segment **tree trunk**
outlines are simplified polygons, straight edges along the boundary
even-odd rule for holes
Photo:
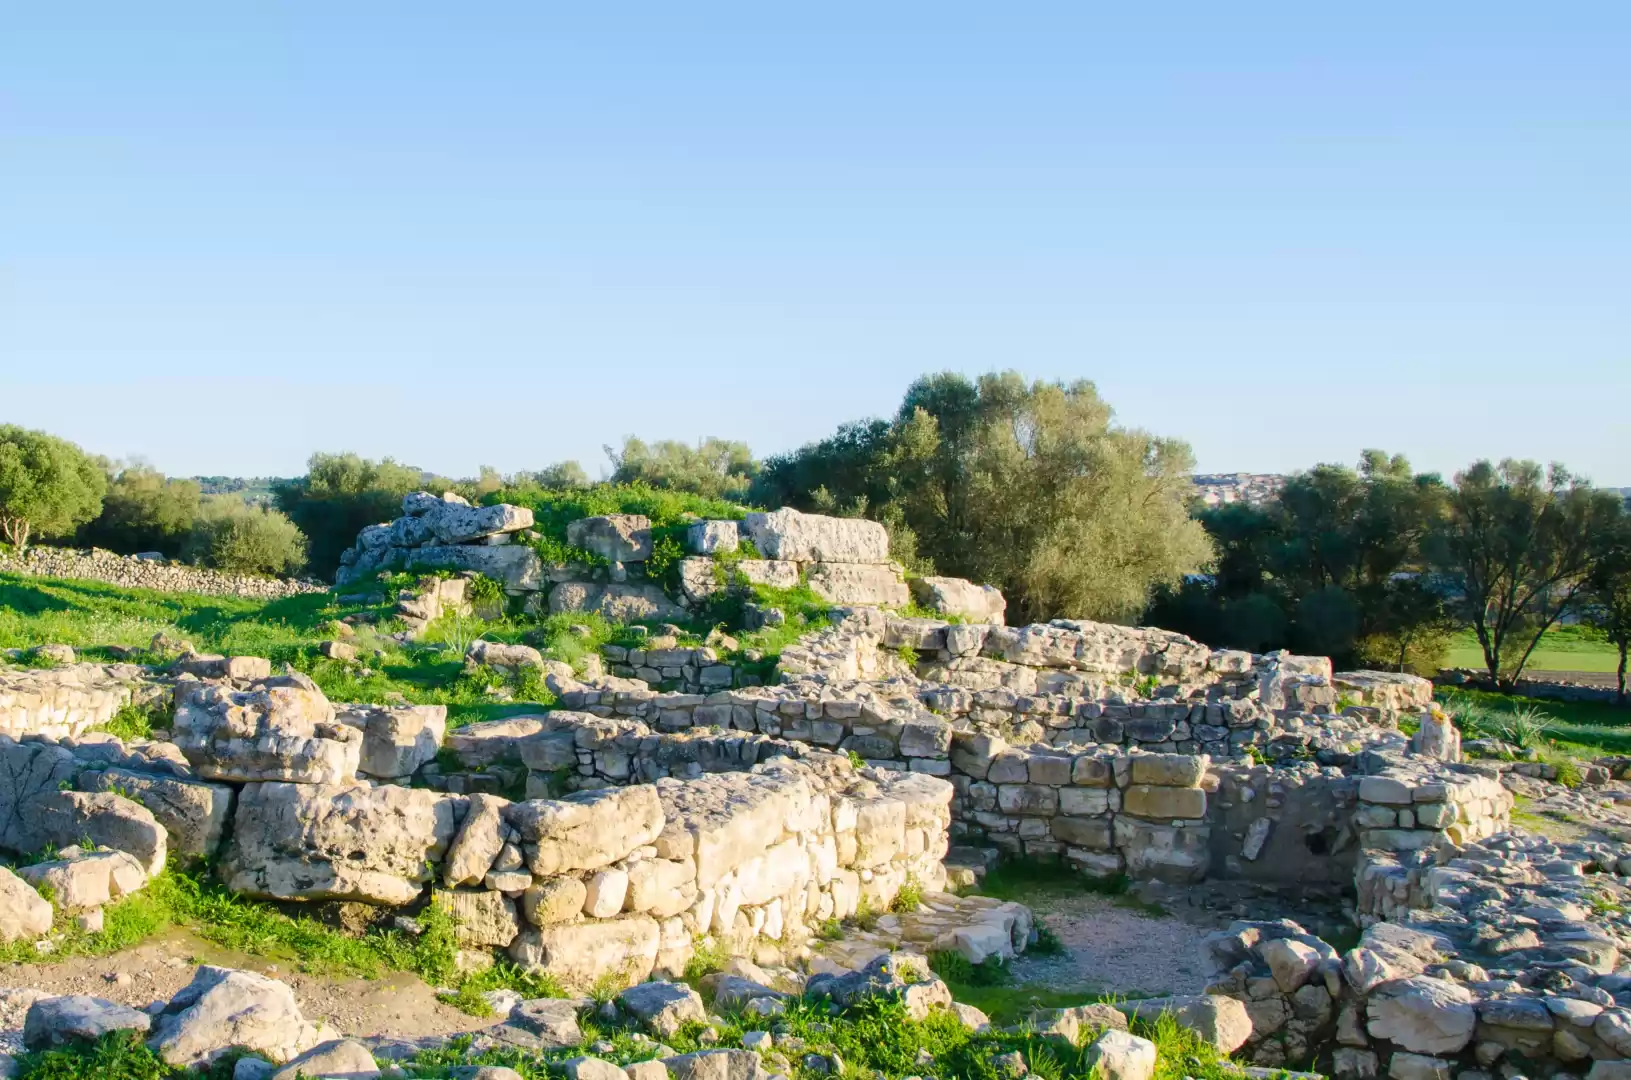
[[[1626,705],[1627,695],[1627,664],[1628,644],[1631,644],[1631,639],[1620,639],[1619,644],[1619,659],[1617,672],[1618,680],[1616,703],[1621,706]]]
[[[29,522],[25,519],[4,517],[0,519],[0,531],[13,546],[18,557],[25,555],[30,529]]]

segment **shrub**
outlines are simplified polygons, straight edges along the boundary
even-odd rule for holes
[[[99,515],[80,530],[77,539],[82,545],[100,547],[124,554],[157,551],[173,559],[181,556],[200,509],[200,485],[194,480],[168,479],[160,472],[142,465],[130,465],[112,478]]]
[[[415,469],[387,459],[376,462],[351,453],[316,453],[309,459],[307,476],[274,486],[275,503],[300,528],[309,541],[308,559],[311,572],[330,579],[339,565],[340,555],[354,543],[362,527],[400,517],[402,496],[423,489],[443,490],[447,485]]]
[[[214,496],[204,503],[188,543],[188,556],[203,565],[228,572],[270,574],[293,574],[306,564],[307,540],[297,526],[282,512],[265,507],[252,506],[233,496]]]

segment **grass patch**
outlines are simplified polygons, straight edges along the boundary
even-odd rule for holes
[[[1526,664],[1525,670],[1596,672],[1613,672],[1617,670],[1618,656],[1616,647],[1599,632],[1585,626],[1554,627],[1544,635]],[[1453,636],[1445,662],[1447,667],[1470,668],[1482,671],[1485,667],[1483,653],[1472,630],[1465,630]]]
[[[1575,748],[1589,756],[1595,752],[1631,755],[1631,710],[1600,702],[1571,702],[1553,701],[1492,692],[1458,688],[1438,690],[1437,698],[1458,721],[1469,710],[1477,717],[1490,719],[1495,723],[1510,723],[1510,717],[1528,712],[1544,714],[1548,723],[1544,736],[1565,749]]]

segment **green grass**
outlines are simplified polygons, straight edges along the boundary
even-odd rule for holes
[[[1545,736],[1557,746],[1589,756],[1600,753],[1631,754],[1631,710],[1599,702],[1557,702],[1475,690],[1445,689],[1438,692],[1437,698],[1453,714],[1470,706],[1498,717],[1511,717],[1537,711],[1549,719]]]
[[[1615,646],[1589,628],[1580,626],[1554,628],[1545,634],[1526,664],[1526,670],[1593,672],[1613,672],[1617,670],[1618,654]],[[1470,629],[1454,635],[1444,663],[1447,667],[1484,669],[1485,661],[1475,635]],[[1523,645],[1519,644],[1516,649],[1521,652]]]
[[[564,991],[551,979],[529,975],[504,962],[480,974],[464,977],[456,969],[456,927],[450,915],[432,904],[415,916],[422,932],[414,934],[395,929],[349,934],[308,917],[291,917],[271,905],[239,897],[210,878],[207,866],[188,870],[169,869],[154,878],[145,889],[104,908],[104,930],[91,934],[61,923],[52,948],[46,953],[25,940],[0,946],[0,962],[31,963],[119,953],[172,927],[182,927],[222,949],[295,964],[300,970],[319,975],[376,978],[390,971],[412,972],[431,985],[458,990],[454,1004],[476,1015],[485,1015],[488,1009],[480,993],[508,986],[529,997],[560,996]]]

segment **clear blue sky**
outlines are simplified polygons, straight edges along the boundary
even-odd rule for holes
[[[170,3],[0,3],[0,420],[47,428],[111,456],[142,455],[169,473],[296,474],[312,449],[350,449],[464,475],[486,462],[510,471],[575,456],[596,472],[605,441],[721,434],[768,454],[826,434],[841,420],[891,412],[911,378],[926,371],[1014,368],[1035,377],[1093,379],[1124,422],[1190,440],[1202,470],[1286,471],[1380,446],[1446,472],[1484,454],[1558,459],[1606,485],[1631,481],[1631,6],[1624,3],[926,4]]]

